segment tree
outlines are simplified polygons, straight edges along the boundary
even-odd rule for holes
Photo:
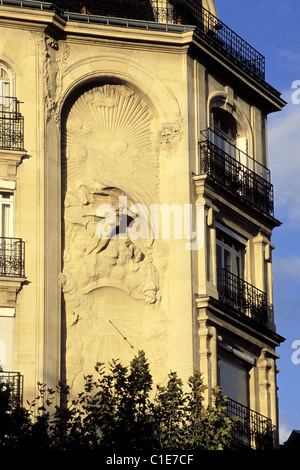
[[[38,384],[38,396],[26,409],[11,401],[9,391],[0,387],[0,447],[9,449],[14,448],[30,447],[40,450],[107,450],[122,451],[185,450],[206,450],[225,449],[230,445],[235,424],[234,419],[226,417],[226,401],[219,388],[213,390],[213,404],[206,408],[203,403],[205,387],[200,372],[195,372],[188,382],[189,390],[184,392],[182,382],[175,371],[169,374],[166,385],[157,387],[154,399],[150,399],[153,386],[149,365],[143,351],[139,351],[132,361],[129,367],[125,367],[117,360],[111,361],[109,373],[105,373],[104,363],[97,363],[95,367],[96,376],[86,375],[84,388],[75,400],[69,401],[69,388],[60,384],[55,392],[42,384]],[[53,405],[59,395],[59,405]]]
[[[155,416],[156,432],[159,437],[160,448],[164,449],[197,450],[221,450],[228,447],[232,441],[232,435],[236,422],[235,418],[230,418],[226,416],[226,405],[227,399],[223,396],[219,386],[212,390],[213,400],[213,404],[206,408],[203,403],[206,386],[204,386],[200,372],[196,371],[189,379],[188,383],[190,391],[184,394],[182,381],[178,378],[176,373],[169,374],[169,379],[166,387],[158,387],[158,394],[155,401]]]

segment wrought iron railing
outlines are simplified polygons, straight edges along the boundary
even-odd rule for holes
[[[168,23],[195,26],[206,41],[222,53],[246,70],[263,80],[265,76],[265,57],[254,48],[210,12],[201,6],[200,2],[196,0],[128,0],[124,4],[124,0],[102,0],[95,2],[91,0],[79,1],[67,1],[59,0],[53,1],[54,5],[48,2],[21,0],[0,0],[0,5],[16,6],[27,8],[45,10],[52,10],[68,19],[72,19],[72,12],[76,14],[76,21],[86,21],[88,16],[93,15],[143,20],[141,21]],[[82,14],[81,20],[78,15]]]
[[[237,147],[237,143],[231,139],[221,130],[215,127],[214,129],[209,128],[201,131],[201,136],[206,140],[214,144],[222,150],[224,151],[245,167],[268,182],[271,183],[271,177],[270,170],[264,165],[253,158],[244,151]],[[224,150],[225,147],[228,150]]]
[[[272,424],[272,420],[229,398],[228,397],[226,413],[228,417],[238,417],[237,422],[234,428],[233,435],[234,440],[243,445],[258,450],[273,450],[276,444],[275,433],[276,429]]]
[[[223,268],[219,268],[217,274],[217,286],[219,295],[219,299],[223,304],[228,306],[234,310],[239,315],[243,317],[247,317],[260,326],[269,327],[273,324],[273,306],[268,301],[267,294],[229,271]]]
[[[1,392],[5,392],[9,394],[9,397],[12,403],[22,405],[23,397],[23,376],[18,372],[0,371],[0,388]]]
[[[232,192],[251,204],[255,207],[268,215],[273,216],[274,210],[273,185],[268,181],[240,162],[210,141],[200,141],[200,174],[206,174],[221,184]]]
[[[0,276],[21,277],[25,277],[25,243],[19,238],[0,237]]]
[[[16,98],[7,96],[0,96],[0,149],[11,150],[24,150],[24,120],[23,116],[19,113],[19,102]]]
[[[261,54],[210,12],[203,7],[197,0],[151,0],[127,0],[125,9],[122,0],[116,0],[93,2],[90,0],[83,2],[61,2],[58,0],[55,2],[61,9],[67,9],[71,12],[75,10],[77,4],[77,11],[96,15],[113,16],[124,18],[129,18],[166,23],[193,25],[197,27],[215,47],[232,59],[238,60],[241,65],[264,80],[265,74],[265,57]],[[81,8],[84,4],[84,10]]]

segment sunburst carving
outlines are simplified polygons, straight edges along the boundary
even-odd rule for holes
[[[93,178],[100,178],[104,183],[120,187],[125,191],[131,193],[134,199],[142,203],[153,199],[156,195],[158,182],[158,157],[152,141],[152,125],[153,117],[146,103],[135,93],[124,85],[107,85],[96,87],[80,96],[76,101],[66,112],[64,117],[66,124],[62,137],[63,145],[63,179],[68,189],[79,180],[87,180]]]

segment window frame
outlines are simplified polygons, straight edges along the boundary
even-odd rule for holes
[[[4,111],[11,112],[16,112],[14,102],[8,98],[15,98],[15,74],[4,64],[0,62],[0,110],[3,106]]]
[[[234,275],[242,279],[246,278],[245,277],[246,253],[246,240],[243,240],[242,237],[234,236],[234,233],[232,231],[224,229],[221,225],[216,224],[216,263],[217,271],[220,269],[225,269]],[[226,264],[229,256],[229,265]]]
[[[250,393],[251,371],[253,365],[242,359],[234,355],[234,353],[229,353],[222,349],[218,354],[217,363],[217,381],[218,385],[222,388],[222,393],[230,399],[235,401],[240,404],[250,409]],[[228,393],[228,390],[224,389],[222,386],[223,382],[221,377],[222,375],[221,368],[222,362],[233,369],[231,370],[237,372],[237,375],[245,382],[241,384],[244,388],[242,391],[237,388],[235,392]],[[234,389],[238,382],[230,381]],[[243,397],[241,399],[241,393]]]
[[[0,238],[14,238],[14,203],[15,195],[13,191],[3,190],[1,188],[0,193]],[[5,212],[5,207],[8,208],[8,218]],[[5,194],[9,197],[4,197]]]

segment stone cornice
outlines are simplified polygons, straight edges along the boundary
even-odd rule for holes
[[[278,347],[282,342],[286,339],[274,331],[267,328],[260,327],[250,322],[246,322],[246,318],[240,318],[239,315],[234,315],[230,309],[231,308],[225,308],[224,304],[212,297],[204,296],[195,297],[195,303],[200,316],[209,320],[212,324],[216,324],[226,329],[226,323],[230,324],[230,331],[240,337],[243,337],[245,341],[250,341],[251,343],[261,347],[268,344],[271,348]]]
[[[43,31],[47,28],[63,31],[65,26],[66,22],[63,18],[53,12],[32,10],[24,8],[19,8],[4,6],[6,7],[0,6],[0,26],[4,26],[20,29]]]
[[[214,181],[206,175],[195,175],[193,177],[197,198],[202,198],[210,200],[219,208],[223,208],[226,213],[230,213],[232,217],[239,220],[239,223],[245,224],[252,227],[255,231],[259,228],[270,235],[273,229],[281,225],[281,222],[274,218],[266,214],[247,203],[236,195],[232,194],[223,187],[221,191]]]
[[[0,149],[0,177],[3,178],[15,178],[17,173],[17,168],[18,166],[21,162],[27,151],[7,150]]]

